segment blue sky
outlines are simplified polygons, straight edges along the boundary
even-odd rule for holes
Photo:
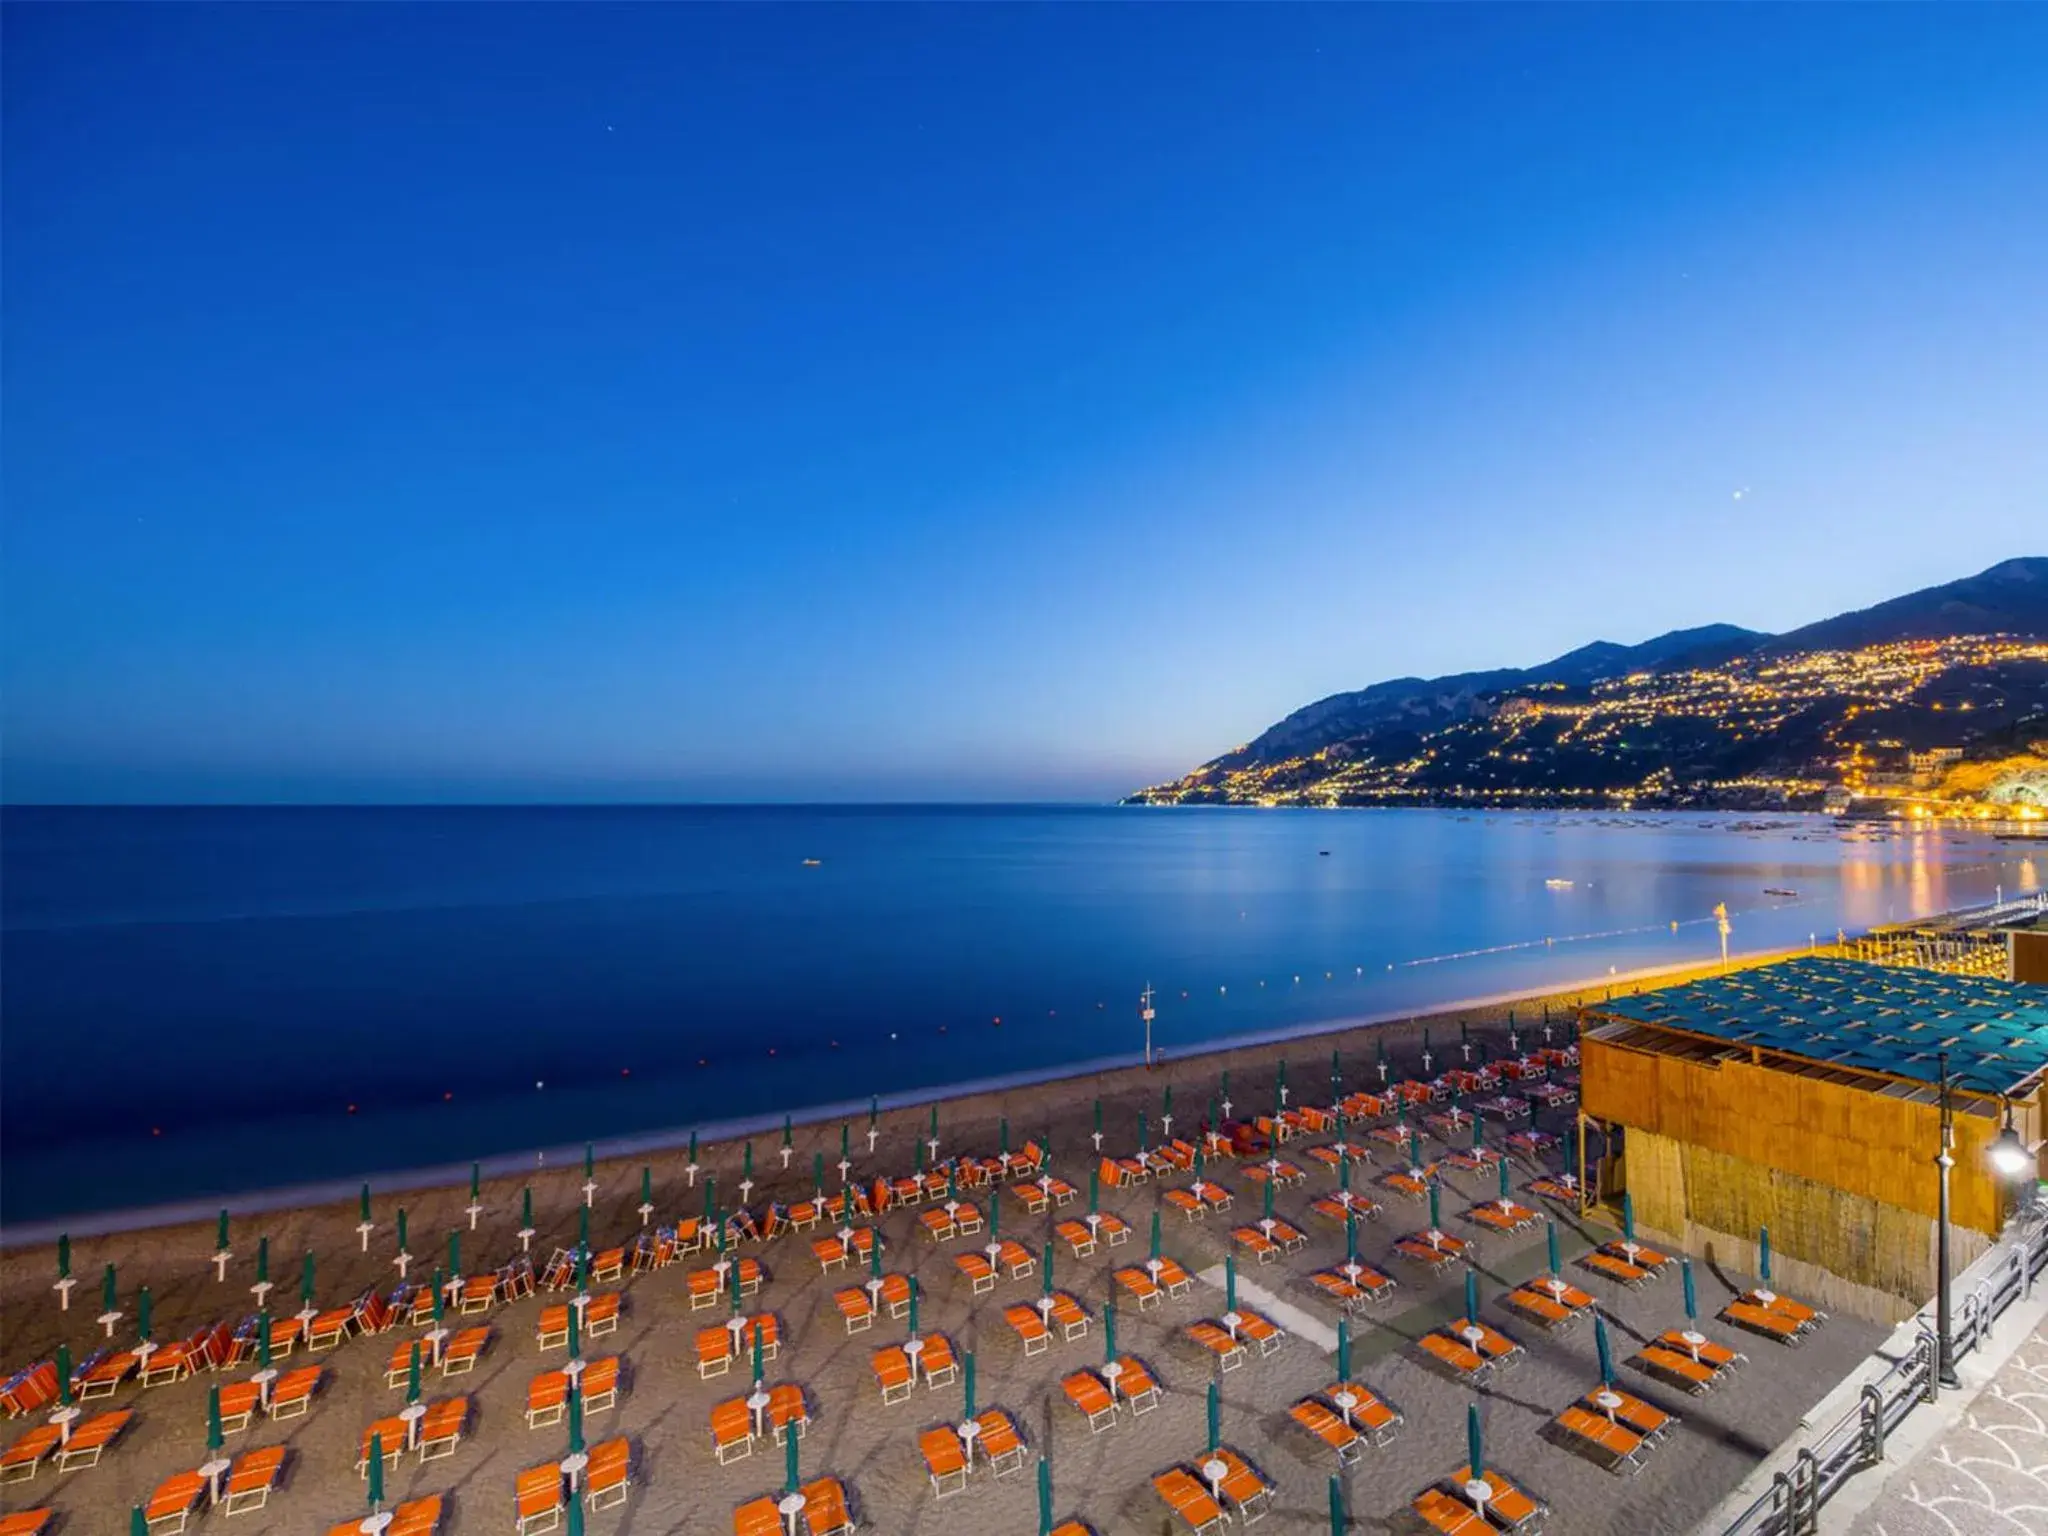
[[[1246,8],[10,7],[4,13],[5,793],[26,799],[1105,798],[1228,748],[1303,701],[1389,676],[1513,663],[1717,619],[1779,629],[2047,547],[2048,10],[2038,7]]]

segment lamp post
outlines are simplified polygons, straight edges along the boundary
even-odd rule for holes
[[[1937,1388],[1959,1388],[1953,1362],[1950,1187],[1953,1164],[1954,1122],[1953,1087],[1963,1079],[1949,1072],[1947,1051],[1938,1051],[1940,1143],[1936,1160],[1939,1177],[1937,1252],[1936,1344],[1935,1375]],[[2029,1151],[2015,1129],[2010,1101],[2003,1092],[1994,1092],[2004,1110],[2004,1125],[1986,1154],[1995,1174],[2010,1179],[2023,1171],[2030,1160]]]

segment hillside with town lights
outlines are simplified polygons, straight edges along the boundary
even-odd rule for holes
[[[2033,819],[2048,805],[2048,558],[2012,559],[1973,577],[1772,637],[1724,625],[1674,633],[1632,648],[1599,642],[1536,668],[1387,683],[1316,702],[1179,780],[1139,791],[1127,803],[1325,806],[1425,805],[1848,810],[1856,806]]]

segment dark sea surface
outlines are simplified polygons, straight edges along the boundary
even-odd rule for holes
[[[1176,1054],[1232,1036],[1435,1005],[1711,956],[1715,902],[1730,906],[1735,952],[1763,950],[2040,886],[2048,858],[1951,830],[1845,837],[1820,818],[1036,808],[772,808],[9,809],[0,814],[0,1222],[12,1224],[707,1125],[1139,1053],[1138,992],[1156,986],[1159,1044]]]

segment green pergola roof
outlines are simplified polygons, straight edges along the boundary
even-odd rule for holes
[[[1782,962],[1712,979],[1610,1001],[1591,1011],[1603,1017],[1671,1029],[1841,1067],[1932,1083],[1938,1082],[1937,1052],[1946,1049],[1957,1085],[2012,1094],[2048,1067],[2048,988],[1832,959],[1809,958]]]

